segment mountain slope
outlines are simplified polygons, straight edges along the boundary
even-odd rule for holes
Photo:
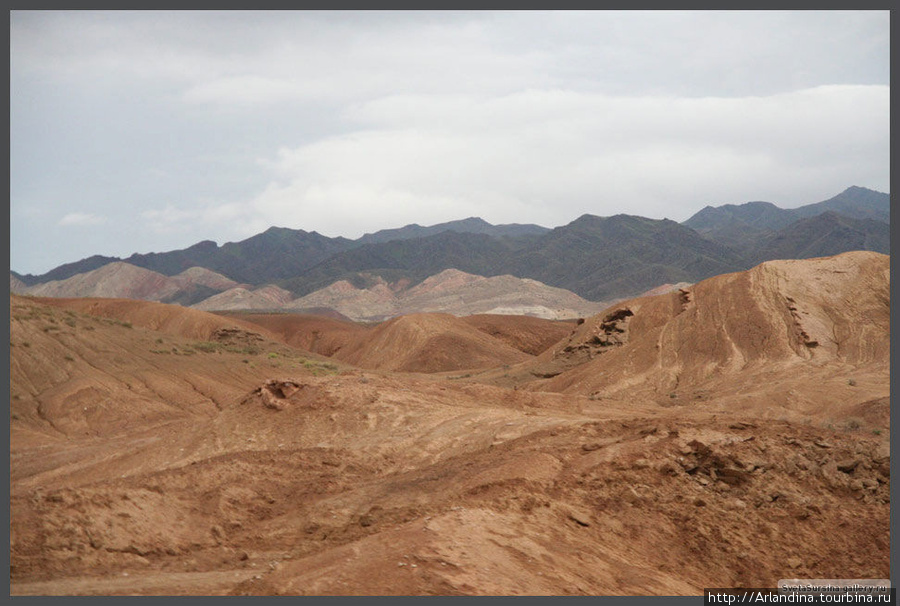
[[[337,254],[294,279],[284,281],[280,285],[301,296],[328,285],[339,279],[349,279],[362,272],[377,275],[389,281],[405,278],[417,282],[446,269],[454,268],[464,272],[481,275],[492,275],[503,272],[498,270],[514,245],[507,240],[503,240],[486,235],[446,231],[436,235],[420,238],[368,244]]]
[[[872,252],[849,252],[837,256],[805,260],[769,261],[747,271],[717,276],[671,294],[623,301],[583,323],[572,337],[541,356],[545,375],[555,363],[561,372],[539,388],[576,393],[640,393],[653,398],[698,398],[713,390],[740,407],[741,392],[751,388],[765,392],[773,407],[804,408],[808,406],[843,406],[853,399],[852,381],[848,386],[848,378],[880,375],[888,371],[890,344],[890,257]],[[805,398],[791,391],[791,384],[801,376],[807,382],[812,374],[820,377],[820,383],[804,387]]]
[[[702,238],[694,231],[669,220],[656,220],[626,215],[618,215],[606,218],[585,215],[580,218],[543,236],[528,249],[510,256],[506,269],[510,274],[537,279],[551,285],[567,289],[590,300],[600,301],[642,292],[663,283],[694,282],[703,278],[741,268],[743,260],[725,247]]]
[[[454,269],[448,269],[425,280],[401,294],[401,309],[403,313],[452,310],[455,315],[466,316],[480,314],[518,315],[549,319],[569,319],[592,314],[603,308],[606,304],[588,301],[565,289],[553,287],[528,278],[522,279],[509,275],[485,277],[468,274]]]
[[[187,305],[206,298],[222,290],[237,286],[235,282],[221,275],[204,268],[194,267],[171,277],[123,262],[112,262],[97,269],[63,279],[17,289],[18,293],[49,297],[102,297],[138,299],[178,303]]]
[[[751,261],[756,263],[774,259],[803,259],[834,255],[849,251],[872,251],[890,255],[890,227],[888,223],[870,219],[853,219],[830,211],[796,221],[787,227],[762,239],[754,251],[748,255]]]
[[[728,247],[747,257],[751,265],[766,259],[776,258],[767,254],[768,246],[775,233],[787,229],[800,220],[813,218],[831,211],[851,220],[862,221],[875,221],[888,224],[890,220],[890,195],[854,186],[828,200],[791,209],[783,209],[767,202],[749,202],[741,205],[707,206],[683,223],[705,237]],[[784,233],[783,239],[801,231],[806,238],[825,239],[833,228],[825,223],[814,223]],[[832,246],[810,256],[820,256],[824,254],[836,254],[856,249],[857,241],[852,238],[848,240],[841,239]],[[872,243],[870,247],[858,249],[887,252],[887,246]],[[790,256],[789,247],[783,247],[782,258],[799,258]],[[880,229],[870,225],[865,231],[876,232]],[[822,233],[815,233],[815,228],[823,228]]]
[[[123,262],[113,262],[92,271],[75,275],[66,279],[44,283],[29,288],[27,293],[36,296],[59,297],[105,297],[156,300],[165,299],[175,294],[179,289],[179,285],[173,280],[161,274]]]
[[[283,282],[282,286],[302,295],[325,285],[336,276],[342,278],[362,272],[381,275],[386,280],[409,279],[414,283],[441,271],[452,269],[484,276],[510,275],[537,280],[551,286],[567,289],[586,299],[598,301],[641,292],[667,282],[695,281],[713,275],[742,268],[746,263],[729,249],[704,239],[692,230],[669,220],[655,220],[623,215],[605,218],[586,215],[569,224],[538,236],[500,239],[484,235],[446,232],[429,237],[367,245],[338,254],[297,278]]]
[[[152,253],[144,255],[133,255],[126,260],[130,263],[168,275],[179,273],[190,266],[201,265],[242,283],[261,284],[295,276],[336,253],[354,246],[353,242],[344,238],[330,238],[314,232],[273,227],[264,232],[239,242],[227,243],[219,247],[213,242],[203,242],[184,250],[165,253]]]
[[[401,228],[381,230],[371,234],[366,234],[356,241],[361,244],[381,243],[396,240],[403,240],[426,237],[448,231],[463,233],[474,233],[500,237],[508,236],[513,237],[532,235],[539,235],[548,231],[548,228],[532,224],[511,224],[493,225],[477,217],[471,217],[466,219],[438,224],[426,227],[414,223]]]
[[[887,223],[890,223],[890,195],[865,188],[856,186],[852,186],[836,196],[827,200],[818,203],[802,206],[793,210],[798,217],[811,217],[827,211],[833,211],[845,216],[856,219],[870,219]]]
[[[796,214],[791,210],[781,208],[769,202],[756,201],[738,205],[728,204],[716,207],[707,206],[681,224],[696,230],[700,234],[729,225],[739,225],[768,230],[776,230],[786,226],[797,219]]]
[[[335,356],[344,362],[369,369],[427,373],[492,367],[521,362],[530,356],[448,314],[413,314],[395,318],[381,324],[358,339],[340,349]]]
[[[11,273],[28,286],[54,281],[61,281],[78,274],[85,273],[102,267],[110,263],[122,261],[117,257],[111,257],[98,255],[94,255],[76,262],[68,263],[59,266],[42,275],[37,275],[27,274],[23,275],[13,271]]]
[[[201,267],[211,270],[237,282],[251,284],[262,284],[295,276],[336,253],[356,246],[352,241],[345,238],[330,238],[314,232],[273,227],[264,232],[238,242],[229,242],[219,247],[214,241],[203,241],[184,249],[160,253],[134,254],[126,259],[97,256],[61,266],[41,276],[17,276],[29,285],[55,280],[61,280],[99,268],[109,263],[121,261],[169,276],[173,276],[193,267]]]
[[[415,284],[449,268],[490,278],[505,275],[537,280],[549,286],[567,289],[586,299],[597,301],[632,296],[665,283],[694,282],[717,274],[745,269],[775,254],[786,257],[834,254],[855,248],[889,252],[884,228],[869,222],[889,222],[890,195],[854,186],[828,200],[795,209],[781,209],[767,201],[705,208],[682,224],[625,215],[609,217],[585,216],[549,231],[538,226],[517,224],[493,226],[477,217],[425,227],[415,225],[369,234],[355,241],[323,236],[315,232],[274,227],[245,240],[220,246],[208,240],[179,251],[132,255],[126,262],[171,277],[198,266],[219,274],[222,279],[253,286],[272,284],[301,297],[343,282],[362,290],[374,288],[380,280],[388,284]],[[43,276],[21,276],[11,271],[11,276],[32,287],[99,269],[119,259],[97,256],[59,267]],[[192,288],[164,300],[193,305],[223,289],[222,284],[193,280]],[[833,211],[848,219],[813,219]],[[246,293],[231,293],[238,299],[249,297]]]
[[[283,307],[292,301],[291,293],[274,285],[268,285],[251,290],[241,287],[232,288],[209,297],[192,305],[196,309],[208,311],[265,309],[269,310]]]

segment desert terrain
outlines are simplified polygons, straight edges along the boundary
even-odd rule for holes
[[[566,321],[507,315],[407,314],[374,325],[311,314],[240,312],[214,313],[147,300],[10,296],[10,571],[12,595],[701,595],[705,587],[774,587],[781,578],[888,578],[890,555],[890,258],[877,252],[850,252],[831,257],[767,262],[746,271],[721,275],[657,295],[620,301],[595,315]]]

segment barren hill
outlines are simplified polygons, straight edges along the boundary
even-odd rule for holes
[[[37,296],[64,297],[112,297],[138,299],[165,299],[175,294],[180,286],[164,275],[126,263],[114,262],[97,269],[62,280],[49,282],[34,286],[28,289],[27,293]]]
[[[344,347],[335,355],[343,361],[363,368],[411,372],[437,372],[492,367],[518,363],[529,357],[522,352],[470,326],[462,320],[451,315],[434,313],[403,316],[384,322],[355,342]]]
[[[15,276],[10,272],[10,292],[14,294],[22,294],[27,287],[24,282]]]
[[[325,356],[332,357],[345,346],[356,341],[368,330],[365,326],[346,320],[341,320],[320,315],[289,313],[257,313],[233,312],[219,314],[258,325],[277,335],[287,344]]]
[[[89,315],[104,317],[124,325],[130,324],[151,330],[190,339],[209,340],[215,336],[232,330],[239,331],[253,331],[270,339],[278,340],[278,336],[256,325],[233,319],[227,319],[214,314],[173,305],[154,302],[125,299],[95,298],[35,298],[35,303]]]
[[[15,289],[17,293],[51,297],[98,297],[121,298],[190,303],[207,297],[214,293],[237,286],[236,282],[205,268],[192,267],[177,275],[171,277],[123,262],[113,262],[90,271],[63,279]]]
[[[479,314],[462,318],[465,323],[494,337],[513,347],[531,355],[538,355],[553,345],[570,335],[573,331],[576,325],[575,321],[554,321],[526,316],[516,316],[493,314]]]
[[[437,312],[463,316],[478,314],[524,315],[548,319],[567,319],[594,314],[606,304],[588,301],[564,289],[552,287],[534,280],[516,278],[509,275],[486,277],[467,273],[451,268],[429,277],[410,288],[408,279],[390,283],[377,276],[371,286],[360,288],[345,280],[341,280],[282,306],[285,310],[321,307],[333,309],[356,321],[376,322],[400,315]],[[196,306],[211,309],[215,308],[206,301]]]
[[[278,309],[290,303],[293,298],[290,292],[273,285],[268,285],[250,290],[242,287],[231,288],[192,305],[196,309],[208,311],[271,309]]]
[[[373,328],[348,326],[340,352],[380,370],[365,370],[304,351],[283,342],[339,330],[327,320],[270,317],[259,324],[146,301],[10,298],[10,590],[13,595],[698,595],[707,587],[772,587],[782,578],[888,578],[890,571],[890,511],[889,258],[859,251],[830,258],[766,263],[750,271],[719,276],[667,294],[622,301],[579,324],[500,316],[461,318],[436,313],[397,318]],[[565,328],[563,338],[535,358],[519,350],[551,338],[551,325]],[[408,374],[451,366],[462,369],[481,359],[484,368],[440,374]]]
[[[749,390],[767,391],[774,402],[813,414],[816,407],[852,401],[859,390],[848,384],[874,381],[888,371],[890,314],[889,257],[877,253],[857,252],[803,261],[768,261],[749,271],[715,277],[666,295],[623,301],[585,322],[569,339],[542,355],[543,374],[573,368],[541,384],[539,389],[599,395],[637,393],[660,400],[696,399],[710,393],[737,398]],[[807,384],[812,375],[821,383]],[[886,388],[878,397],[888,396]]]
[[[374,285],[368,288],[358,288],[348,281],[341,280],[305,296],[296,299],[283,308],[288,309],[303,309],[313,307],[322,307],[332,309],[356,321],[378,321],[398,315],[400,307],[396,294],[387,284],[384,280],[378,279]]]
[[[453,269],[448,269],[425,280],[402,294],[402,309],[404,313],[413,313],[446,311],[460,316],[479,314],[521,315],[547,319],[570,319],[595,313],[606,305],[588,301],[565,289],[552,287],[532,279],[522,279],[509,275],[486,277],[472,275]]]

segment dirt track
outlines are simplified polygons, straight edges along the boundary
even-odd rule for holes
[[[861,254],[713,279],[688,290],[625,303],[566,331],[569,335],[536,357],[499,341],[495,351],[521,353],[496,367],[427,374],[362,369],[289,346],[284,332],[195,311],[149,303],[11,298],[11,593],[16,594],[263,594],[700,595],[704,586],[773,586],[781,578],[885,578],[889,576],[889,403],[887,257]],[[418,318],[401,344],[425,365],[432,355],[409,335],[431,335]],[[371,357],[391,361],[388,338]],[[453,342],[471,334],[448,320]],[[608,319],[618,307],[628,307],[632,315]]]

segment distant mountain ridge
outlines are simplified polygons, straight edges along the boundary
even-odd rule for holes
[[[761,242],[758,254],[750,259],[752,263],[760,263],[764,261],[778,259],[804,259],[818,257],[831,256],[852,250],[872,251],[890,255],[890,224],[871,219],[855,219],[844,216],[833,211],[828,211],[823,213],[796,221],[785,228],[767,236]]]
[[[26,287],[21,281],[14,283],[11,275],[11,293],[50,297],[97,297],[138,299],[190,305],[208,298],[224,290],[235,289],[239,284],[221,275],[204,268],[194,267],[171,277],[117,260],[96,269],[61,280],[54,280]]]
[[[830,200],[786,210],[766,201],[705,208],[683,223],[622,214],[606,218],[588,214],[552,230],[535,225],[493,225],[476,217],[424,227],[415,224],[368,234],[356,240],[326,237],[316,232],[275,227],[242,241],[221,245],[205,240],[185,249],[160,253],[135,254],[125,259],[96,256],[55,268],[42,276],[20,275],[11,271],[11,288],[31,290],[51,282],[62,282],[121,261],[172,279],[193,268],[202,268],[236,284],[244,290],[220,297],[212,303],[233,305],[242,300],[252,307],[284,304],[286,299],[301,298],[340,283],[351,287],[335,293],[358,298],[362,289],[373,297],[379,281],[411,287],[450,268],[480,277],[512,276],[571,291],[584,299],[600,301],[633,296],[664,284],[697,282],[710,276],[747,269],[760,262],[777,258],[801,258],[836,254],[850,250],[869,250],[889,254],[890,195],[852,186]],[[175,297],[172,301],[191,305],[230,289],[198,282],[190,293],[157,292],[160,299]],[[102,292],[106,285],[85,283],[78,287],[94,293]],[[140,288],[120,284],[118,293]],[[148,279],[131,271],[137,281]]]
[[[396,240],[404,240],[432,236],[446,231],[465,233],[483,234],[498,237],[515,237],[531,235],[538,235],[548,232],[549,228],[533,224],[515,224],[493,225],[478,217],[471,217],[466,219],[438,224],[428,227],[424,227],[417,224],[411,224],[401,228],[381,230],[371,234],[367,233],[356,241],[362,244],[381,243]]]
[[[776,253],[767,244],[775,237],[776,232],[786,229],[794,223],[830,212],[854,221],[870,221],[874,223],[854,223],[854,229],[869,233],[870,237],[855,240],[870,241],[870,248],[864,248],[875,252],[890,253],[881,234],[882,229],[875,223],[890,224],[890,195],[856,186],[852,186],[834,197],[824,201],[791,209],[783,209],[769,202],[750,202],[738,205],[728,204],[717,207],[707,206],[682,224],[695,230],[706,238],[724,245],[752,260],[758,261],[778,258],[768,255]],[[838,243],[830,248],[842,252],[853,249],[848,241],[843,247]],[[779,254],[792,255],[794,247],[781,245]],[[783,239],[800,234],[799,230],[784,233]]]

